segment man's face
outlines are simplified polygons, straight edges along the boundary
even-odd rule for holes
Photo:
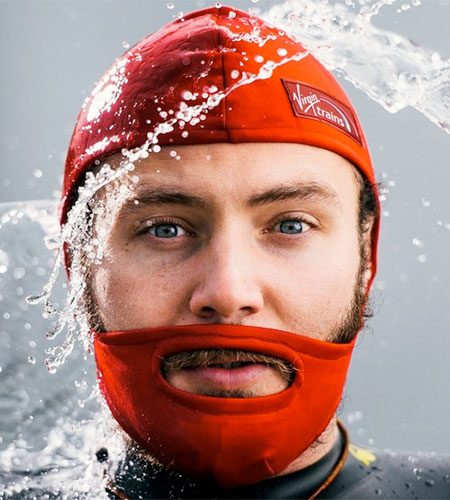
[[[260,144],[215,144],[167,148],[137,163],[133,174],[140,180],[131,184],[132,198],[121,205],[113,224],[101,229],[107,232],[107,255],[95,269],[91,280],[92,296],[106,331],[120,331],[162,326],[207,323],[239,324],[285,330],[320,340],[333,340],[360,317],[360,303],[371,271],[360,272],[361,252],[358,223],[360,186],[357,181],[354,168],[348,161],[329,151],[304,145],[264,143]],[[290,383],[276,363],[232,352],[201,353],[193,365],[179,360],[167,366],[166,377],[171,384],[180,389],[197,394],[255,396],[278,393]],[[97,221],[97,229],[107,222]],[[200,366],[200,356],[208,359]],[[173,150],[182,158],[176,159]]]

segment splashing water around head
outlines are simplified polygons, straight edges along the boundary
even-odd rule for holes
[[[414,107],[446,131],[450,133],[450,63],[442,59],[438,54],[419,47],[397,34],[378,29],[371,22],[383,6],[393,4],[396,0],[381,0],[374,2],[360,0],[358,4],[350,0],[346,4],[310,0],[306,1],[288,1],[274,6],[261,17],[294,36],[328,68],[343,76],[390,112],[395,113],[408,106]],[[51,340],[66,327],[68,332],[62,345],[49,349],[47,363],[50,371],[54,372],[72,350],[76,337],[89,349],[89,325],[85,316],[79,312],[86,285],[86,266],[102,258],[104,251],[104,241],[91,238],[93,217],[106,214],[103,202],[93,200],[96,193],[109,184],[135,170],[133,162],[160,152],[159,137],[173,131],[176,127],[183,128],[186,123],[195,126],[203,120],[206,113],[219,105],[224,98],[243,85],[251,85],[254,81],[269,78],[276,68],[292,60],[300,60],[309,54],[305,52],[275,62],[262,60],[258,74],[241,74],[234,85],[223,91],[211,88],[201,104],[189,105],[190,97],[187,92],[184,101],[171,117],[164,113],[165,120],[159,124],[141,147],[122,151],[124,159],[119,168],[112,169],[106,164],[96,175],[89,173],[57,242],[52,243],[59,246],[53,271],[41,295],[29,297],[29,303],[44,302],[46,310],[57,317],[56,325],[46,334]],[[72,250],[71,283],[65,307],[60,311],[53,306],[50,299],[53,285],[63,264],[63,244],[68,244]],[[262,47],[267,41],[256,28],[245,39]],[[106,100],[94,91],[94,98],[90,105],[93,114]],[[121,201],[132,195],[123,184],[119,194]],[[140,56],[131,52],[130,57]],[[83,261],[82,256],[87,256],[87,261]]]
[[[395,113],[408,106],[416,109],[444,130],[450,133],[450,63],[438,54],[418,46],[401,36],[376,28],[372,22],[382,7],[396,3],[395,0],[372,1],[363,0],[338,3],[316,0],[284,2],[274,6],[262,16],[273,24],[292,34],[328,68],[341,75],[391,113]],[[210,88],[210,94],[201,104],[191,105],[188,95],[175,114],[164,121],[140,148],[123,151],[124,160],[118,168],[99,165],[99,172],[89,174],[59,236],[48,241],[48,245],[56,250],[55,266],[41,294],[29,298],[29,303],[44,303],[46,311],[56,317],[56,323],[47,334],[50,340],[66,330],[65,338],[61,345],[47,349],[49,370],[54,373],[72,351],[76,342],[80,340],[85,350],[90,349],[89,326],[86,316],[80,312],[86,285],[85,278],[86,266],[103,258],[105,241],[92,239],[93,218],[105,215],[107,208],[101,199],[94,200],[95,195],[118,179],[129,178],[133,183],[134,162],[160,151],[158,138],[184,123],[200,124],[203,115],[220,104],[223,99],[237,88],[259,79],[269,78],[275,67],[293,58],[286,58],[279,63],[263,62],[257,75],[240,74],[234,85],[224,93]],[[71,280],[65,304],[62,308],[55,305],[53,298],[54,285],[63,266],[64,244],[69,244],[72,250]],[[118,206],[132,195],[125,182],[120,190],[111,189]],[[249,41],[262,46],[267,42],[255,31]],[[80,439],[90,439],[88,430]],[[298,60],[308,55],[303,53],[298,55]]]
[[[444,59],[436,52],[420,47],[400,35],[377,28],[371,22],[383,6],[394,4],[396,0],[381,0],[374,2],[359,0],[359,11],[357,4],[351,0],[345,4],[324,2],[288,2],[272,7],[263,17],[291,32],[328,68],[346,79],[391,113],[395,113],[409,106],[414,108],[448,133],[450,133],[450,61]],[[419,6],[421,1],[414,0],[412,5]]]

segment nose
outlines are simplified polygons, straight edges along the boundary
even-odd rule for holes
[[[236,238],[222,238],[212,243],[203,251],[199,265],[200,273],[197,277],[195,288],[191,296],[189,305],[192,313],[198,317],[219,323],[224,322],[230,323],[241,322],[243,318],[253,315],[262,310],[264,304],[262,287],[258,280],[254,256],[251,245],[244,241],[239,242]]]

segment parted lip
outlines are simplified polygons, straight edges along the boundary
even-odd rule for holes
[[[207,368],[236,369],[251,365],[264,365],[277,370],[287,379],[291,380],[295,370],[294,366],[289,362],[283,359],[262,353],[242,350],[224,349],[203,349],[205,350],[185,351],[178,352],[166,357],[162,359],[162,370],[164,374],[171,372],[183,370],[191,370],[199,368]]]

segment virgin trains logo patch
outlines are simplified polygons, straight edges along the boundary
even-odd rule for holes
[[[335,127],[350,136],[361,146],[362,143],[355,116],[351,109],[327,94],[315,88],[300,82],[293,81],[282,79],[284,85],[286,89],[295,114],[297,117],[307,118],[321,121]]]

